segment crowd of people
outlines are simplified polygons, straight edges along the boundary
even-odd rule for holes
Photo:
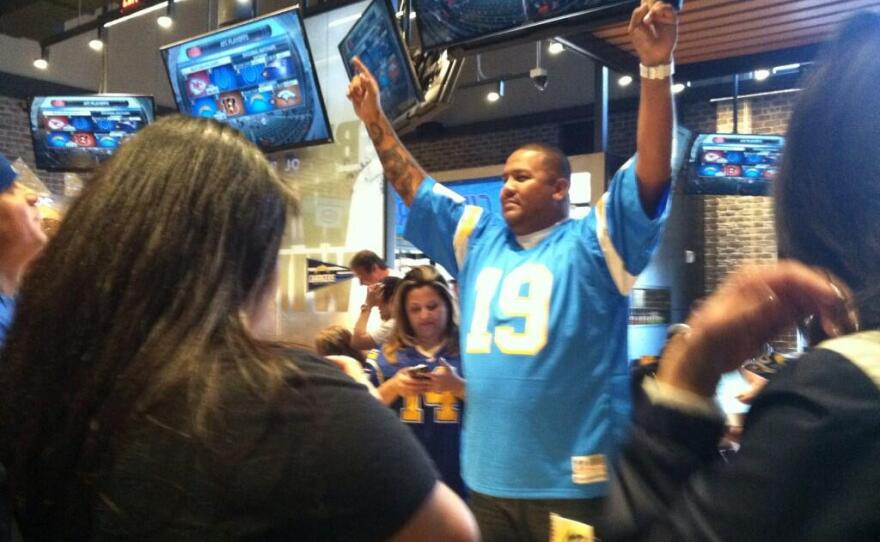
[[[632,386],[626,357],[627,294],[661,238],[669,206],[673,118],[670,76],[678,19],[669,3],[644,2],[632,12],[629,33],[642,67],[636,155],[617,172],[595,209],[583,219],[568,218],[571,166],[559,149],[536,143],[514,150],[504,165],[500,217],[476,207],[428,175],[399,140],[380,107],[378,82],[357,58],[347,94],[375,147],[387,179],[410,209],[406,237],[457,280],[457,291],[432,264],[397,272],[372,251],[358,252],[350,266],[368,293],[353,328],[332,325],[315,338],[314,352],[263,338],[259,332],[277,285],[277,258],[286,222],[298,213],[296,198],[256,146],[227,124],[181,116],[164,117],[141,131],[100,167],[50,243],[40,228],[34,195],[21,187],[9,162],[0,162],[0,419],[0,540],[241,540],[548,541],[556,519],[592,527],[601,541],[880,540],[877,418],[880,411],[880,182],[880,167],[872,154],[880,135],[880,14],[851,19],[821,57],[793,112],[774,196],[781,262],[736,272],[672,333],[651,376]],[[803,327],[813,348],[753,396],[739,452],[726,462],[717,449],[725,425],[712,399],[721,374],[738,368],[778,332],[794,324]],[[368,326],[375,307],[382,323]]]

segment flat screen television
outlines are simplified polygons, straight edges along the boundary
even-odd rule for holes
[[[121,143],[155,119],[154,99],[150,96],[111,94],[94,95],[40,96],[31,98],[29,106],[29,116],[32,140],[37,168],[50,171],[82,172],[92,170],[101,162],[111,156]]]
[[[784,137],[772,135],[705,134],[697,135],[691,148],[688,175],[684,188],[685,194],[752,195],[768,195],[773,180],[778,172],[784,141]]]
[[[364,11],[360,18],[352,27],[338,46],[340,54],[350,79],[355,75],[351,61],[353,57],[358,56],[375,76],[380,88],[380,100],[386,116],[393,121],[418,104],[423,97],[409,56],[405,47],[391,6],[387,0],[373,0]]]
[[[412,0],[423,47],[427,49],[444,48],[460,46],[467,47],[477,41],[488,39],[496,35],[501,39],[509,39],[518,34],[525,34],[538,28],[568,22],[626,20],[630,12],[640,4],[639,0]],[[672,0],[673,6],[680,10],[682,0]]]
[[[161,51],[179,112],[190,115],[212,118],[236,127],[265,152],[331,142],[332,134],[299,8],[288,8],[223,29],[162,47]]]

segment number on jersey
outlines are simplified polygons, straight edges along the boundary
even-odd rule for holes
[[[546,266],[536,263],[530,263],[517,267],[504,277],[501,269],[490,267],[484,268],[478,276],[475,284],[476,294],[470,328],[466,338],[468,353],[489,353],[493,342],[502,353],[524,355],[535,355],[546,345],[548,332],[550,300],[552,292],[553,275]],[[503,318],[523,318],[522,332],[512,326],[506,325],[495,326],[494,333],[489,329],[491,303],[498,293],[498,309]]]
[[[400,417],[403,422],[410,423],[423,423],[424,419],[424,410],[423,405],[433,407],[434,417],[434,423],[459,423],[459,418],[458,399],[450,392],[429,392],[421,395],[403,396],[404,405],[400,412]]]

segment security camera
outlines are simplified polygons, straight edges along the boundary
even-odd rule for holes
[[[546,89],[549,82],[549,77],[548,73],[546,69],[539,67],[537,67],[530,70],[529,75],[532,82],[536,89],[540,91],[544,91]]]

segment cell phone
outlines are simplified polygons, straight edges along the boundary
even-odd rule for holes
[[[425,364],[417,364],[409,369],[409,372],[412,378],[421,379],[426,379],[427,375],[430,371],[430,367]]]

